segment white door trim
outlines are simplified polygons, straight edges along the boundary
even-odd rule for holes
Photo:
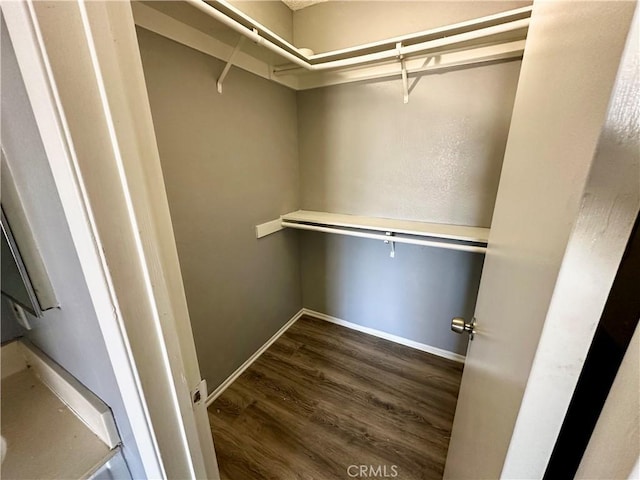
[[[634,133],[634,88],[624,87],[622,96],[610,103],[635,3],[631,2],[583,2],[578,22],[570,2],[535,2],[520,75],[475,312],[477,322],[475,339],[469,344],[444,471],[444,479],[508,478],[543,478],[632,227],[640,204],[638,177],[637,137]],[[603,60],[594,65],[593,57]]]
[[[31,6],[21,2],[2,2],[2,10],[34,113],[60,198],[101,329],[111,362],[120,366],[115,372],[120,391],[129,414],[131,425],[145,471],[150,478],[161,478],[165,476],[158,454],[158,449],[149,418],[140,383],[125,335],[118,323],[114,321],[112,295],[100,250],[81,187],[75,176],[73,150],[69,143],[68,134],[64,119],[60,112],[60,102],[50,77],[51,73]]]
[[[192,404],[191,391],[201,383],[165,194],[162,176],[129,2],[86,2],[80,0],[42,4],[30,0],[26,2],[2,2],[3,12],[76,250],[86,280],[147,478],[219,478],[213,447],[203,402]]]

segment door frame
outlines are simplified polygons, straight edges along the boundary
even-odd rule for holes
[[[575,7],[567,2],[535,2],[523,60],[475,313],[478,331],[468,350],[448,452],[444,478],[542,478],[553,449],[640,206],[640,185],[638,179],[637,120],[634,113],[637,53],[637,35],[631,27],[637,2],[590,3],[580,6],[580,21],[576,21]]]
[[[101,330],[147,478],[220,478],[206,411],[206,384],[201,379],[172,228],[130,2],[86,2],[78,0],[45,4],[29,0],[20,2],[2,1],[2,10],[75,247],[85,277]],[[94,152],[87,152],[87,144],[95,147]],[[69,92],[70,83],[76,91]]]

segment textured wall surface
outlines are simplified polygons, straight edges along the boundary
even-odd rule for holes
[[[48,310],[41,318],[30,318],[33,329],[25,335],[35,344],[105,402],[113,410],[123,445],[125,456],[134,478],[141,478],[144,472],[95,313],[56,189],[23,82],[4,22],[2,26],[2,124],[1,128],[2,144],[35,240],[38,245],[60,308]]]
[[[452,352],[464,355],[467,347],[467,336],[457,335],[450,330],[451,318],[457,316],[472,318],[483,262],[483,255],[402,244],[396,244],[396,258],[389,258],[390,247],[382,242],[314,232],[301,232],[303,295],[304,307],[359,324]]]
[[[298,106],[302,202],[303,209],[478,226],[490,226],[521,62],[514,61],[500,64],[420,77],[411,81],[415,85],[408,104],[403,104],[401,81],[392,80],[344,85],[298,92]]]
[[[145,30],[138,29],[138,36],[175,235],[201,371],[211,390],[220,384],[301,308],[298,237],[296,232],[285,231],[259,240],[255,239],[255,225],[272,220],[282,214],[297,209],[299,202],[299,172],[297,158],[296,97],[293,91],[235,68],[230,71],[223,95],[217,94],[215,80],[224,66],[221,62]]]
[[[354,46],[451,24],[529,5],[532,1],[455,1],[434,1],[430,0],[414,1],[331,1],[322,3],[293,12],[293,29],[294,45],[313,49],[317,53]]]
[[[407,105],[403,104],[400,81],[396,80],[360,83],[298,92],[302,209],[477,226],[490,226],[520,67],[519,61],[419,77]],[[301,237],[304,306],[353,322],[461,354],[466,352],[466,340],[449,331],[451,317],[473,315],[483,259],[481,255],[404,245],[399,246],[395,259],[389,259],[388,246],[371,240],[339,238],[310,233]]]

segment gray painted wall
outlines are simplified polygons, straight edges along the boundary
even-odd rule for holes
[[[217,94],[215,82],[224,65],[220,61],[143,29],[137,29],[138,37],[184,283],[201,371],[211,391],[244,362],[302,307],[301,297],[298,237],[296,232],[285,232],[256,240],[255,226],[299,207],[299,180],[295,92],[233,67],[225,81],[224,94]]]
[[[362,325],[459,354],[466,353],[467,337],[450,332],[450,319],[455,316],[472,318],[483,262],[483,255],[409,245],[396,244],[396,258],[389,258],[390,247],[381,242],[313,232],[301,232],[303,302],[305,307]]]
[[[352,84],[298,92],[298,106],[301,183],[301,204],[303,209],[488,227],[491,221],[521,62],[510,62],[420,77],[410,96],[409,104],[403,104],[399,80]],[[370,240],[306,234],[301,237],[303,306],[352,322],[461,354],[466,352],[466,340],[449,331],[450,319],[455,316],[472,317],[483,260],[481,255],[406,245],[397,246],[396,259],[389,259],[389,246]]]
[[[295,11],[293,17],[293,37],[295,46],[310,48],[319,53],[371,42],[485,16],[531,4],[531,1],[512,1],[506,0],[484,1],[480,0],[468,1],[447,0],[443,1],[426,0],[420,1],[377,1],[331,1],[317,4],[304,9]]]
[[[298,106],[302,205],[304,209],[489,227],[491,220],[521,62],[509,62],[500,64],[419,77],[408,104],[403,104],[400,79],[344,85],[298,92]]]
[[[134,478],[142,478],[144,472],[99,326],[49,167],[7,30],[3,20],[2,25],[1,79],[2,87],[1,98],[2,112],[1,137],[4,150],[27,216],[61,308],[47,311],[42,318],[30,318],[33,328],[26,335],[30,340],[103,400],[113,410],[124,448],[124,454]]]

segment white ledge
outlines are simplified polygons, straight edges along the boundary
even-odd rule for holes
[[[11,374],[6,376],[3,363],[2,394],[2,436],[6,440],[7,450],[2,466],[2,476],[6,478],[69,479],[94,478],[93,474],[119,452],[119,439],[110,409],[58,365],[25,340],[2,346],[3,361],[13,357]]]
[[[412,76],[483,65],[492,62],[517,60],[522,57],[532,7],[528,6],[441,27],[325,53],[309,56],[225,1],[207,2],[200,0],[188,0],[184,2],[132,2],[135,23],[139,26],[226,62],[232,54],[240,36],[246,36],[251,39],[234,58],[233,65],[269,80],[282,84],[295,90],[303,90],[365,80],[389,78],[400,74],[400,60],[406,61],[406,74]],[[208,24],[217,27],[207,33],[195,26]]]
[[[99,398],[58,364],[41,351],[28,340],[24,339],[19,342],[22,354],[34,375],[56,395],[91,431],[111,449],[120,444],[120,439],[111,409]]]
[[[282,216],[282,220],[287,222],[306,223],[332,226],[337,227],[351,228],[418,236],[424,236],[452,240],[486,244],[489,237],[489,228],[423,222],[351,215],[312,211],[299,210]]]
[[[477,253],[485,253],[490,231],[488,228],[393,219],[300,210],[282,216],[278,219],[256,226],[256,237],[261,238],[286,228],[290,228],[315,231],[384,241],[391,244],[391,257],[395,256],[395,243],[401,243]]]

